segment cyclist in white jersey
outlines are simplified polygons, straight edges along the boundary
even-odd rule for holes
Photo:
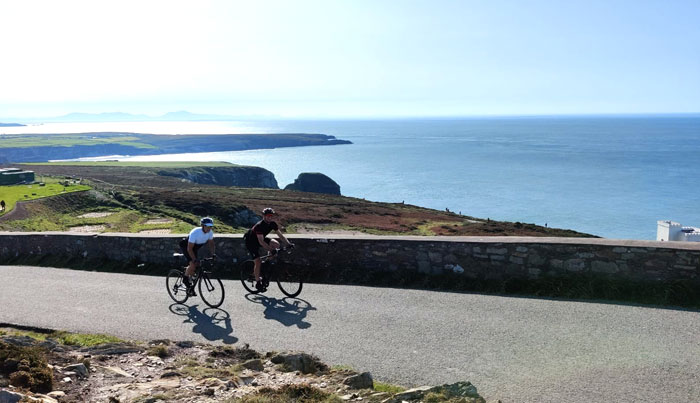
[[[215,257],[215,244],[213,240],[214,234],[213,228],[214,224],[212,219],[208,217],[205,217],[200,220],[201,227],[195,228],[190,232],[187,238],[183,239],[180,243],[180,247],[188,262],[189,263],[185,273],[184,283],[190,289],[190,278],[194,273],[199,262],[197,255],[199,249],[206,244],[208,245],[211,255]]]

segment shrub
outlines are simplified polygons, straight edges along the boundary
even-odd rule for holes
[[[47,393],[51,391],[53,386],[53,378],[51,369],[49,369],[43,350],[37,347],[28,347],[18,346],[0,341],[0,373],[8,377],[12,385],[27,388],[34,392],[43,393]]]

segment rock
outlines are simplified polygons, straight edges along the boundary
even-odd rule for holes
[[[137,346],[126,343],[106,343],[97,346],[84,348],[80,350],[80,351],[89,353],[93,355],[118,355],[130,353],[135,353],[143,351],[143,349]]]
[[[391,398],[384,401],[384,402],[389,403],[396,403],[404,401],[410,401],[422,399],[427,393],[431,388],[427,386],[420,387],[411,389],[396,394]]]
[[[182,375],[182,374],[176,371],[167,371],[169,372],[164,372],[161,376],[161,378],[176,377],[178,377]]]
[[[299,371],[305,374],[314,373],[319,370],[324,370],[328,368],[317,359],[317,358],[305,353],[290,353],[288,354],[279,354],[272,357],[271,362],[278,364],[282,364],[284,368],[284,371],[289,372]]]
[[[49,393],[46,395],[54,399],[59,399],[65,396],[65,392],[61,391],[53,391]]]
[[[88,377],[89,373],[89,372],[87,368],[83,363],[78,363],[80,364],[76,364],[70,365],[64,368],[66,370],[75,372],[79,377],[84,378]]]
[[[36,340],[30,337],[26,336],[6,336],[2,338],[2,340],[10,344],[11,344],[24,347],[32,346],[36,344]]]
[[[353,389],[368,389],[373,388],[373,380],[371,374],[368,372],[362,372],[364,373],[348,376],[341,382]]]
[[[254,359],[245,362],[241,365],[245,368],[250,369],[256,371],[263,371],[264,367],[262,361],[259,359]]]
[[[321,173],[301,173],[293,183],[288,185],[283,189],[290,190],[328,194],[340,195],[340,187],[337,183],[327,176]]]
[[[398,403],[404,401],[416,401],[421,400],[430,393],[442,394],[448,399],[458,399],[462,398],[469,399],[466,401],[479,402],[484,402],[484,399],[477,393],[477,389],[469,382],[458,382],[453,384],[446,384],[441,386],[431,387],[425,386],[412,389],[396,394],[391,398],[384,400],[383,403]]]
[[[39,394],[35,394],[33,398],[29,396],[29,400],[44,403],[58,403],[58,400],[54,398],[47,395]]]
[[[6,390],[0,390],[0,402],[5,403],[16,403],[21,401],[25,396],[23,394]]]
[[[111,367],[100,367],[118,376],[126,377],[129,378],[133,378],[133,376],[125,371],[118,367],[113,367],[109,366]]]
[[[445,384],[441,386],[437,386],[430,389],[428,392],[441,393],[445,395],[449,398],[457,397],[456,398],[462,397],[471,398],[482,398],[477,392],[477,388],[468,381],[464,381],[451,384]]]
[[[195,343],[191,341],[179,341],[175,344],[179,347],[182,348],[193,348],[195,345]]]

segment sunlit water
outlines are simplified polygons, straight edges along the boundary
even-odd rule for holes
[[[700,160],[700,116],[679,117],[494,118],[490,119],[346,121],[192,122],[135,122],[112,124],[49,124],[30,128],[39,132],[119,131],[164,134],[272,133],[287,132],[321,133],[352,141],[351,145],[133,157],[128,160],[157,160],[226,161],[238,164],[261,166],[273,172],[282,188],[302,172],[322,172],[338,182],[344,195],[379,201],[402,202],[438,209],[446,209],[477,217],[532,223],[576,230],[612,238],[655,239],[657,219],[672,219],[686,225],[700,225]],[[0,128],[0,132],[29,132],[28,128]]]

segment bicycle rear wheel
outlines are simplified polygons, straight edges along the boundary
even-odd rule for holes
[[[255,287],[256,283],[254,277],[254,261],[249,260],[242,263],[241,265],[240,274],[240,278],[241,282],[246,290],[250,293],[256,294],[260,292]]]
[[[166,280],[166,285],[168,293],[173,300],[177,303],[184,303],[188,298],[187,288],[183,282],[183,271],[176,269],[171,269],[168,273]]]
[[[206,304],[212,308],[217,308],[222,304],[225,296],[225,292],[222,281],[217,278],[212,278],[206,273],[202,273],[201,277],[198,284],[199,295]]]
[[[296,297],[301,293],[303,285],[302,277],[300,272],[288,266],[278,268],[277,277],[277,283],[282,293],[289,297]]]

